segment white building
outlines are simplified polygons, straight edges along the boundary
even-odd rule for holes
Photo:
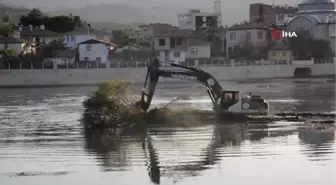
[[[227,47],[227,52],[228,54],[231,49],[232,51],[235,46],[241,46],[245,44],[246,43],[250,43],[255,45],[260,44],[265,44],[268,39],[267,37],[269,28],[264,23],[255,21],[257,22],[249,22],[238,25],[235,25],[229,28],[226,34]]]
[[[116,45],[112,43],[96,39],[90,39],[83,42],[79,43],[78,42],[79,61],[96,61],[102,63],[106,63],[108,60],[110,52],[114,50],[116,47]]]
[[[86,28],[88,29],[84,29],[74,30],[74,31],[63,34],[64,41],[67,47],[73,49],[80,43],[90,39],[94,39],[101,40],[108,43],[112,41],[112,33],[107,33],[103,31],[95,29],[90,28],[92,29]]]
[[[157,32],[154,37],[154,48],[157,54],[157,58],[161,61],[168,62],[173,62],[177,63],[184,62],[188,59],[209,58],[211,57],[211,44],[207,42],[197,39],[192,38],[192,30],[186,30],[178,29],[176,30],[172,30]]]
[[[202,12],[199,10],[189,10],[189,12],[188,13],[184,13],[178,14],[178,25],[179,29],[183,29],[196,30],[199,28],[203,27],[207,27],[206,22],[212,20],[214,24],[218,25],[217,24],[217,20],[220,15],[221,14],[215,13],[210,13]]]
[[[211,44],[210,42],[206,42],[202,40],[198,39],[191,39],[189,40],[189,44],[188,51],[186,57],[188,59],[198,59],[207,58],[207,59],[211,57]]]
[[[335,46],[336,42],[335,41],[336,13],[335,4],[334,0],[302,0],[299,6],[299,10],[295,16],[286,20],[287,30],[298,31],[304,30],[309,31],[312,36],[316,39],[321,39],[325,40],[330,41],[333,51],[335,51]]]
[[[174,30],[168,30],[164,31],[162,30],[155,33],[154,34],[153,43],[154,41],[154,48],[156,52],[156,57],[161,61],[162,61],[169,62],[167,61],[176,62],[184,62],[186,58],[186,54],[188,51],[189,39],[191,38],[191,34],[192,34],[190,30],[181,30],[178,29]]]

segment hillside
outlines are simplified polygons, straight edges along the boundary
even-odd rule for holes
[[[0,4],[0,14],[1,22],[3,17],[7,12],[12,16],[14,22],[17,23],[18,23],[21,16],[29,12],[30,10],[31,9],[21,7],[11,6],[1,3]]]
[[[101,4],[99,5],[89,5],[85,7],[81,8],[73,9],[68,9],[56,10],[48,13],[55,15],[61,14],[65,15],[69,15],[71,13],[79,16],[84,20],[91,22],[111,22],[121,24],[143,23],[158,22],[165,22],[173,24],[177,24],[177,14],[188,10],[186,8],[182,8],[178,6],[162,6],[142,7],[134,5],[120,4]]]

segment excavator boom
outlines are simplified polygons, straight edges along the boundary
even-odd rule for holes
[[[184,70],[159,69],[159,60],[154,60],[148,67],[145,82],[142,91],[141,96],[141,100],[136,105],[144,111],[146,111],[149,109],[159,78],[160,77],[173,78],[191,80],[196,81],[202,84],[206,87],[208,93],[213,103],[217,102],[221,95],[222,88],[218,81],[210,74],[202,70],[197,68],[184,66],[176,64],[170,63],[170,66],[182,69]]]

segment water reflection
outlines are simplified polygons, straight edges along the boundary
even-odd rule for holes
[[[323,112],[330,111],[335,109],[335,84],[295,84],[290,90],[291,93],[292,91],[292,96],[294,100],[302,100],[294,104],[294,110],[297,111],[305,112],[314,111],[319,111]]]
[[[128,169],[128,167],[132,166],[130,159],[131,159],[130,155],[132,144],[138,145],[143,140],[143,136],[136,134],[132,135],[132,133],[123,133],[120,135],[116,136],[109,133],[98,131],[94,133],[90,132],[84,132],[85,138],[85,148],[89,155],[94,155],[98,161],[100,166],[102,167],[102,171],[123,171]]]
[[[204,171],[212,168],[226,157],[242,157],[248,155],[262,156],[261,151],[248,154],[242,148],[246,141],[251,142],[259,142],[264,139],[274,137],[281,137],[295,134],[297,131],[296,127],[283,129],[289,125],[283,124],[271,125],[259,124],[250,125],[242,124],[230,125],[219,123],[211,124],[211,130],[209,138],[203,148],[200,142],[202,134],[206,134],[199,128],[189,128],[189,130],[196,129],[194,133],[189,132],[188,137],[194,137],[197,139],[188,140],[189,144],[179,140],[180,144],[176,145],[171,149],[166,144],[174,141],[172,140],[182,133],[187,137],[185,131],[169,129],[163,129],[159,131],[156,127],[151,133],[151,129],[138,131],[133,133],[121,134],[119,137],[102,135],[86,135],[86,147],[88,153],[96,156],[103,171],[107,171],[124,170],[131,166],[130,162],[133,160],[129,156],[141,158],[140,156],[144,157],[145,161],[141,163],[147,168],[148,176],[152,183],[160,185],[162,177],[169,177],[175,179],[175,182],[180,181],[185,178],[193,176],[199,176]],[[172,153],[179,150],[182,151],[178,156]],[[190,151],[194,154],[183,153],[183,151]],[[264,154],[264,156],[268,156],[272,154]],[[174,160],[175,156],[179,160]]]
[[[305,155],[312,161],[331,160],[330,155],[331,157],[334,151],[331,149],[334,148],[335,131],[327,131],[312,129],[308,129],[304,128],[299,130],[299,132],[298,136],[300,140],[302,147],[301,152]]]

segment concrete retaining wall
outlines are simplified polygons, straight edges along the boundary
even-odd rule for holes
[[[61,69],[55,70],[51,69],[31,70],[0,70],[0,86],[5,87],[14,86],[51,86],[74,85],[91,85],[100,83],[106,80],[117,79],[121,79],[136,83],[143,83],[146,75],[146,68],[109,68],[105,69]],[[246,80],[257,79],[280,78],[287,78],[294,77],[295,65],[262,65],[260,66],[232,66],[230,67],[226,66],[204,67],[202,69],[211,74],[218,80]],[[329,64],[315,64],[311,66],[313,76],[335,75],[335,63]],[[160,81],[181,81],[178,79],[163,79]]]

